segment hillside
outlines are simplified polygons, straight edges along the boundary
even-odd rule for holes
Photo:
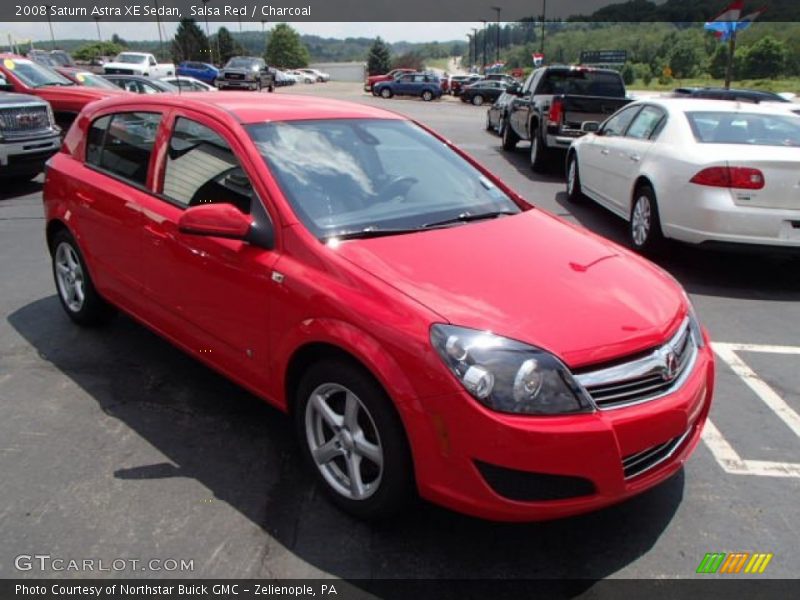
[[[569,21],[626,22],[654,21],[677,23],[704,22],[712,19],[728,6],[732,0],[668,0],[660,5],[648,0],[631,0],[627,2],[608,5],[589,15],[571,17]],[[745,0],[745,13],[764,7],[768,10],[760,19],[768,21],[795,22],[800,21],[800,4],[795,0]]]

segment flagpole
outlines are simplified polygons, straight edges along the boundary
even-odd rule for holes
[[[736,40],[736,26],[733,26],[729,41],[729,45],[728,60],[726,68],[725,83],[724,85],[725,89],[730,89],[730,86],[732,78]]]

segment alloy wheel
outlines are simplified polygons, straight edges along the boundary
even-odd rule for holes
[[[631,230],[634,243],[638,246],[642,246],[646,243],[650,233],[652,216],[651,211],[650,199],[645,195],[641,195],[636,201],[633,212]]]
[[[325,383],[313,390],[306,405],[305,420],[306,439],[313,459],[326,482],[339,494],[351,500],[366,500],[379,489],[383,473],[384,456],[380,438],[375,422],[365,405],[356,394],[344,386],[336,383]]]
[[[575,188],[576,178],[576,161],[573,157],[570,161],[568,169],[567,182],[567,191],[568,195],[572,196],[574,192]]]
[[[56,249],[55,260],[57,285],[59,293],[65,305],[70,311],[77,313],[82,309],[85,299],[84,276],[80,261],[73,247],[66,242],[62,242]]]

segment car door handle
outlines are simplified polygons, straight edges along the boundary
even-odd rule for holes
[[[604,155],[607,155],[611,152],[606,148],[601,148],[600,152]]]
[[[159,244],[164,241],[169,237],[167,233],[161,230],[157,229],[152,225],[145,225],[144,229],[147,235],[152,238],[155,244]]]
[[[635,162],[639,162],[641,159],[641,158],[638,154],[632,153],[627,155],[629,156],[628,157],[631,161]]]

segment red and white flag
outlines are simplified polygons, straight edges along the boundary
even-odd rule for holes
[[[541,66],[544,60],[544,54],[540,53],[532,53],[532,57],[534,66],[537,67]]]
[[[735,22],[740,20],[743,7],[743,0],[735,0],[731,4],[710,22]]]

